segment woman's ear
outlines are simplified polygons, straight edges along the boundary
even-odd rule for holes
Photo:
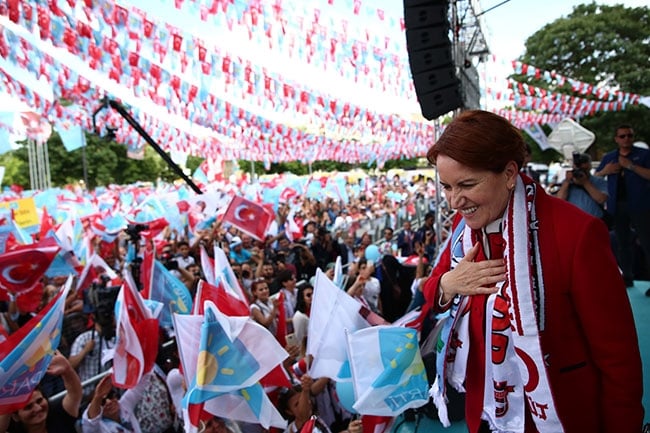
[[[507,185],[514,185],[516,177],[519,173],[519,169],[517,163],[514,161],[509,161],[506,165],[506,166],[503,172],[504,173],[506,177],[506,181]]]

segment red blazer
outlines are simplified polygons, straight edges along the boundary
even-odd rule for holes
[[[643,380],[641,361],[634,321],[626,289],[610,246],[609,235],[603,223],[572,205],[549,195],[540,190],[536,199],[536,208],[539,221],[540,250],[546,298],[546,329],[540,334],[542,351],[545,357],[551,389],[559,416],[566,432],[585,432],[638,433],[642,427],[644,412],[642,404]],[[441,276],[450,269],[450,252],[446,248],[423,289],[428,307],[438,307],[438,283]],[[480,407],[469,407],[482,404],[482,396],[478,397],[472,393],[482,393],[483,389],[467,389],[466,414],[480,414]],[[471,433],[476,432],[481,421],[468,417],[467,422]],[[536,432],[531,418],[527,416],[526,432]],[[461,220],[457,216],[453,227]]]

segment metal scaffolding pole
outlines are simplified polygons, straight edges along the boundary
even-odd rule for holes
[[[45,178],[44,176],[45,183],[43,189],[46,189],[51,188],[51,174],[49,160],[49,149],[47,141],[44,141],[43,144],[44,165],[44,170]]]
[[[451,22],[454,29],[452,42],[453,46],[453,53],[458,77],[460,81],[464,109],[481,109],[481,97],[480,78],[476,66],[485,59],[489,51],[482,29],[483,27],[481,7],[479,0],[456,0],[451,2],[450,8],[451,14]]]
[[[30,181],[30,186],[32,190],[37,189],[36,182],[37,175],[36,164],[36,157],[35,140],[29,139],[27,140],[28,158],[29,169]]]
[[[45,168],[46,162],[44,156],[43,148],[43,144],[37,141],[36,144],[36,153],[37,159],[36,157],[37,167],[37,189],[39,190],[43,189],[45,182]]]
[[[30,177],[30,187],[34,190],[43,190],[51,187],[51,175],[49,163],[49,155],[47,143],[46,141],[40,142],[34,139],[27,139],[28,160]]]

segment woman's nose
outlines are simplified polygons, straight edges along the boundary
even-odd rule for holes
[[[447,193],[447,200],[450,204],[450,205],[453,209],[457,209],[461,205],[464,198],[463,197],[462,193],[458,190],[452,190]]]

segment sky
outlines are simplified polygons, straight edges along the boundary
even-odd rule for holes
[[[507,78],[512,72],[511,61],[516,59],[525,52],[525,42],[527,38],[548,24],[560,18],[568,16],[573,10],[574,6],[591,2],[593,0],[480,0],[481,10],[486,12],[482,16],[484,28],[482,29],[490,52],[494,57],[494,62],[488,62],[482,71],[483,80],[481,84],[488,88],[495,90],[507,91]],[[648,0],[596,0],[597,4],[611,5],[622,4],[627,7],[648,6]],[[507,100],[497,100],[489,98],[483,100],[484,108],[491,109],[498,108],[508,104]]]
[[[502,4],[484,14],[483,18],[487,27],[484,31],[490,51],[496,56],[512,60],[523,54],[525,46],[525,40],[534,33],[545,25],[570,14],[574,6],[591,2],[591,0],[510,0],[505,3],[501,0],[481,0],[482,11],[485,11],[496,5]],[[622,4],[627,7],[635,7],[648,6],[648,0],[599,0],[595,3],[609,5]]]

